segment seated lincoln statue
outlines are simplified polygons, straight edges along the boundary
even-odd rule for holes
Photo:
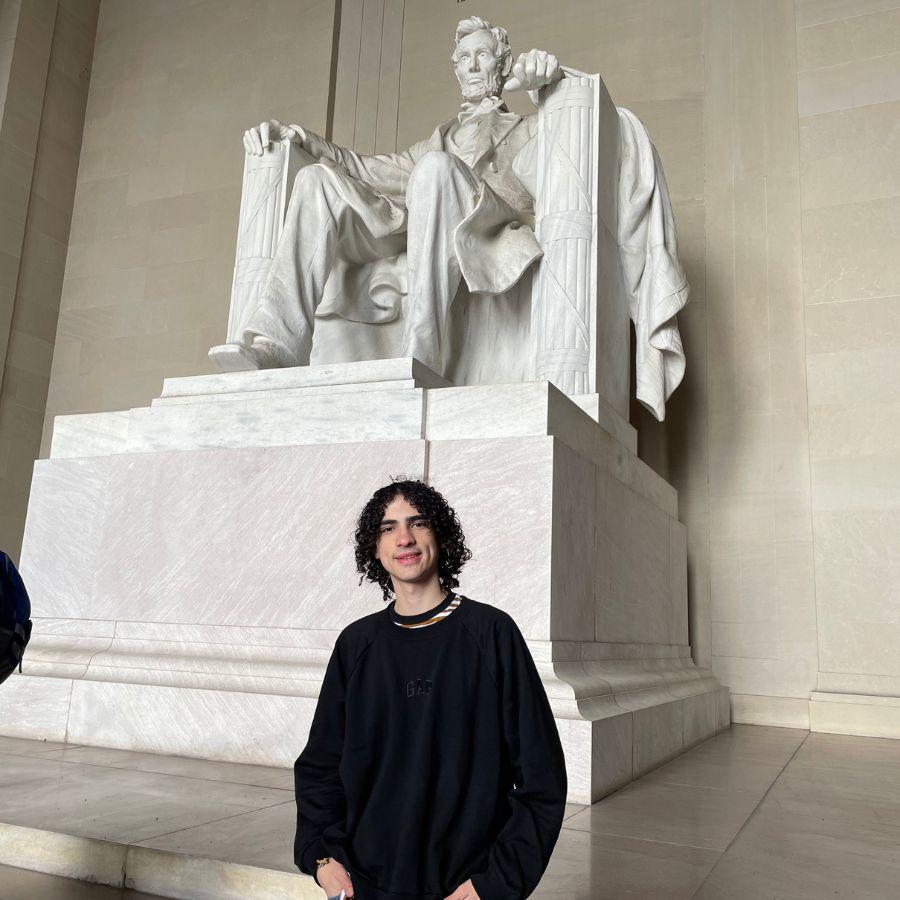
[[[462,93],[461,109],[426,139],[399,153],[365,155],[338,146],[303,127],[270,120],[246,131],[244,188],[227,343],[211,348],[209,356],[224,371],[305,366],[311,363],[410,356],[459,384],[545,378],[570,395],[600,393],[627,415],[628,318],[635,326],[634,395],[662,421],[666,400],[684,376],[684,355],[675,315],[687,302],[689,287],[678,258],[674,220],[659,156],[641,122],[627,110],[615,108],[599,77],[563,68],[555,56],[537,48],[513,58],[506,30],[475,16],[459,21],[450,60]],[[503,91],[527,90],[539,113],[525,118],[507,109]]]
[[[244,133],[246,153],[261,155],[272,139],[291,139],[317,161],[298,172],[282,232],[258,304],[244,324],[241,356],[247,369],[308,365],[312,345],[314,316],[335,262],[363,263],[396,257],[405,251],[407,270],[405,319],[399,356],[416,358],[440,373],[449,309],[463,277],[470,291],[498,295],[513,286],[542,251],[533,233],[533,198],[530,189],[534,166],[536,117],[522,117],[509,111],[501,98],[504,89],[534,91],[563,77],[556,56],[537,49],[520,55],[514,64],[506,30],[475,16],[459,22],[451,61],[463,95],[459,115],[440,125],[429,138],[398,154],[364,155],[339,147],[301,126],[268,121]]]

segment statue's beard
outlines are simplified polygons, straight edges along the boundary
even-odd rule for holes
[[[488,96],[501,96],[503,83],[498,70],[490,75],[478,74],[472,77],[476,80],[470,81],[468,76],[464,76],[459,79],[463,99],[469,102],[478,102]]]

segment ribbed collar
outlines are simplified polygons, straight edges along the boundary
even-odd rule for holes
[[[395,601],[391,601],[380,617],[380,625],[390,636],[402,640],[422,640],[445,636],[452,630],[454,623],[460,619],[465,607],[465,598],[458,594],[450,592],[438,605],[420,614],[406,616],[395,613]],[[460,604],[445,620],[423,628],[412,628],[398,627],[397,622],[406,625],[413,625],[426,621],[450,606],[454,599],[460,599]]]

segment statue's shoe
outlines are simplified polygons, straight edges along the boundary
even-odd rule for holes
[[[250,353],[256,361],[256,367],[261,369],[274,368],[284,368],[297,366],[301,364],[288,349],[281,344],[268,338],[260,336],[255,336],[250,347]]]
[[[208,356],[218,367],[221,372],[230,372],[255,370],[259,368],[255,358],[248,347],[239,343],[227,343],[222,345],[214,346],[208,352]]]
[[[276,342],[257,335],[250,346],[236,342],[215,346],[209,350],[208,356],[219,368],[221,372],[249,371],[261,369],[293,367],[299,364],[289,351]]]

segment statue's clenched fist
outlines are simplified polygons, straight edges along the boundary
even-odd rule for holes
[[[512,69],[511,76],[506,82],[504,88],[509,91],[521,90],[532,91],[554,82],[563,77],[557,57],[550,53],[535,48],[525,53],[520,54]]]
[[[245,131],[243,138],[243,142],[246,152],[251,155],[262,155],[265,150],[269,148],[271,142],[289,139],[301,145],[303,141],[303,134],[299,131],[297,126],[287,126],[275,119],[263,122]]]

